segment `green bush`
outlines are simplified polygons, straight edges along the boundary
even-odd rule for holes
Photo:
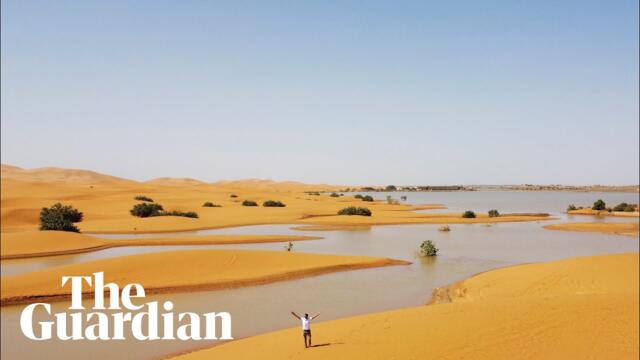
[[[462,216],[464,218],[476,218],[476,214],[472,211],[470,210],[468,210],[464,212]]]
[[[370,216],[372,215],[372,213],[368,208],[358,207],[351,206],[351,207],[344,208],[340,210],[337,214],[340,215],[347,215]]]
[[[488,211],[488,216],[491,217],[498,217],[499,215],[499,214],[498,210],[494,209]]]
[[[139,195],[134,198],[134,199],[140,201],[150,202],[154,202],[154,200],[146,196],[142,195]]]
[[[206,202],[201,206],[206,207],[221,207],[221,205],[218,205],[211,202]]]
[[[83,213],[79,211],[71,206],[67,206],[57,203],[49,208],[42,208],[40,214],[40,230],[52,230],[74,232],[80,232],[78,228],[74,224],[83,220]]]
[[[263,203],[263,207],[285,207],[286,205],[280,201],[272,200],[268,200]]]
[[[307,194],[316,196],[320,196],[320,193],[319,192],[311,191],[310,192],[306,192]]]
[[[198,214],[196,212],[192,212],[172,211],[168,211],[164,212],[164,211],[151,216],[178,216],[192,218],[198,218]]]
[[[623,202],[613,207],[613,211],[624,211],[624,210],[628,205],[628,204]]]
[[[254,201],[249,200],[245,200],[242,202],[242,206],[258,206],[258,204]]]
[[[574,204],[570,204],[567,208],[567,212],[575,210],[577,210],[577,208]]]
[[[606,209],[606,205],[604,201],[600,199],[593,203],[593,205],[592,210],[596,210],[601,211],[599,210],[604,210]]]
[[[363,197],[361,194],[356,194],[354,197],[356,199],[361,199],[362,201]]]
[[[135,205],[129,212],[134,216],[145,218],[148,217],[157,216],[163,211],[163,207],[159,204],[151,203],[140,203]]]
[[[366,195],[362,197],[362,201],[370,202],[374,201],[373,197],[368,195]]]
[[[340,197],[340,194],[334,192],[330,194],[330,197]]]
[[[385,190],[388,191],[395,191],[397,190],[396,186],[392,185],[389,185],[385,187]]]
[[[425,242],[424,240],[420,246],[420,252],[423,256],[427,256],[429,257],[433,256],[437,256],[437,254],[439,249],[435,247],[435,244],[430,240],[426,240]]]
[[[635,205],[629,204],[622,210],[625,212],[633,212],[637,211],[637,206]]]

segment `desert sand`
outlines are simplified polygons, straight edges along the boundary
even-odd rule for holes
[[[177,357],[181,360],[216,359],[253,359],[257,353],[263,358],[284,359],[461,359],[503,359],[512,358],[543,359],[637,359],[639,354],[638,314],[638,253],[576,258],[546,263],[516,266],[487,272],[437,291],[434,297],[435,304],[315,324],[312,329],[315,347],[304,349],[299,327],[239,340]]]
[[[145,182],[138,182],[82,170],[71,170],[52,168],[28,170],[2,165],[2,186],[1,229],[3,233],[37,230],[40,209],[58,202],[74,206],[85,214],[84,221],[77,224],[83,233],[154,233],[205,229],[247,225],[271,224],[338,225],[429,224],[530,221],[546,220],[551,218],[543,216],[507,216],[490,218],[483,214],[474,219],[463,219],[459,213],[439,214],[419,214],[413,210],[444,208],[439,204],[417,206],[388,204],[384,201],[364,202],[351,196],[333,197],[326,195],[309,195],[308,191],[335,191],[340,187],[325,185],[310,185],[291,182],[276,183],[271,181],[253,180],[208,184],[192,179],[161,179]],[[133,200],[136,195],[150,196],[167,210],[196,211],[199,219],[171,216],[140,218],[132,216],[128,211],[139,201]],[[354,216],[336,216],[337,211],[348,206],[369,207],[373,213],[372,217]],[[284,208],[246,207],[241,205],[243,200],[252,200],[260,204],[266,200],[278,200],[287,204]],[[222,206],[207,208],[201,205],[209,201]]]
[[[633,217],[637,218],[640,217],[640,212],[636,211],[637,212],[633,212],[611,211],[612,212],[601,210],[594,210],[590,208],[582,208],[584,209],[571,210],[566,213],[573,215],[583,215],[602,216],[625,217]]]
[[[120,257],[63,266],[12,276],[2,276],[0,302],[4,305],[29,302],[35,299],[61,300],[70,296],[70,286],[60,287],[61,276],[82,275],[90,276],[93,272],[105,272],[105,282],[114,282],[122,286],[131,283],[139,283],[150,293],[207,289],[222,289],[261,284],[317,275],[332,272],[383,266],[410,264],[406,261],[362,256],[343,256],[265,251],[233,250],[192,250],[188,251],[173,251]],[[88,289],[87,294],[92,295],[92,290]]]
[[[4,233],[0,245],[1,259],[11,259],[46,256],[62,255],[95,251],[115,247],[140,246],[181,245],[208,245],[283,242],[322,239],[317,237],[290,235],[218,235],[196,236],[184,236],[149,238],[117,239],[102,239],[78,233],[55,231],[24,231]]]
[[[623,223],[568,223],[548,225],[544,227],[545,229],[570,231],[593,232],[621,235],[632,236],[636,237],[640,235],[638,222],[627,222]]]

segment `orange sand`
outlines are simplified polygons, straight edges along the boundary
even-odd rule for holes
[[[106,282],[114,282],[122,286],[133,282],[142,284],[148,293],[202,289],[217,289],[247,286],[316,275],[338,271],[393,265],[409,264],[403,261],[375,257],[320,255],[313,254],[264,251],[230,250],[193,250],[165,252],[120,257],[63,266],[12,276],[3,276],[1,284],[1,305],[29,302],[38,299],[62,299],[70,296],[70,287],[60,288],[61,276],[80,275],[90,276],[93,272],[104,271]]]
[[[487,272],[439,291],[439,304],[361,316],[316,324],[313,328],[313,340],[317,347],[304,349],[299,327],[234,341],[212,348],[176,357],[181,360],[220,359],[254,359],[257,354],[266,359],[465,359],[637,359],[639,354],[638,311],[638,253],[578,258],[546,263],[517,266]]]
[[[0,252],[3,259],[9,259],[70,254],[94,251],[115,247],[139,246],[176,245],[206,245],[260,243],[297,241],[321,239],[321,237],[300,236],[292,235],[223,235],[191,236],[127,239],[101,239],[78,233],[54,231],[26,231],[24,232],[11,232],[3,234],[0,243]]]
[[[585,208],[583,209],[571,210],[566,213],[573,215],[582,215],[603,216],[626,217],[640,217],[640,212],[627,212],[613,211],[611,212],[594,210],[590,208]]]
[[[40,208],[59,202],[72,205],[85,213],[85,220],[77,225],[84,232],[107,233],[146,233],[180,231],[260,224],[368,225],[397,224],[430,224],[529,221],[546,220],[550,217],[522,216],[508,216],[493,218],[482,215],[475,219],[462,219],[460,214],[420,214],[412,211],[419,209],[442,208],[442,205],[411,206],[407,205],[390,205],[383,201],[366,202],[347,196],[335,198],[325,195],[317,196],[306,194],[305,191],[334,191],[339,187],[326,185],[309,185],[292,182],[275,183],[270,181],[254,180],[209,184],[189,179],[159,179],[148,182],[136,182],[82,170],[46,169],[25,170],[3,165],[2,174],[1,229],[3,233],[36,230]],[[139,201],[133,200],[136,195],[149,196],[169,210],[196,211],[199,215],[198,219],[170,216],[147,218],[136,218],[128,212]],[[337,211],[348,206],[361,206],[370,208],[374,214],[370,217],[352,216],[336,216]],[[285,208],[245,207],[240,204],[244,199],[256,201],[259,205],[266,200],[279,200],[287,204]],[[219,208],[206,208],[201,205],[207,200],[223,206]],[[238,198],[231,198],[230,194],[237,194]]]
[[[548,225],[543,228],[554,230],[576,231],[587,232],[594,232],[632,236],[636,237],[640,235],[639,228],[639,223],[636,222],[630,223],[569,223]]]

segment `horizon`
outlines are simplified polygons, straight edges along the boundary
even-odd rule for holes
[[[452,4],[384,1],[364,4],[305,2],[283,8],[262,2],[194,2],[137,4],[121,1],[102,3],[2,1],[1,162],[28,169],[49,166],[88,170],[139,181],[163,177],[185,177],[197,179],[264,179],[345,185],[366,184],[493,184],[638,185],[639,179],[638,2],[622,1],[605,6],[595,1],[540,2],[525,4],[506,2]]]

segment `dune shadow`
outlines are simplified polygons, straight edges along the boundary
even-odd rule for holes
[[[311,347],[321,347],[335,345],[345,344],[341,342],[337,342],[335,343],[324,343],[312,345]]]

